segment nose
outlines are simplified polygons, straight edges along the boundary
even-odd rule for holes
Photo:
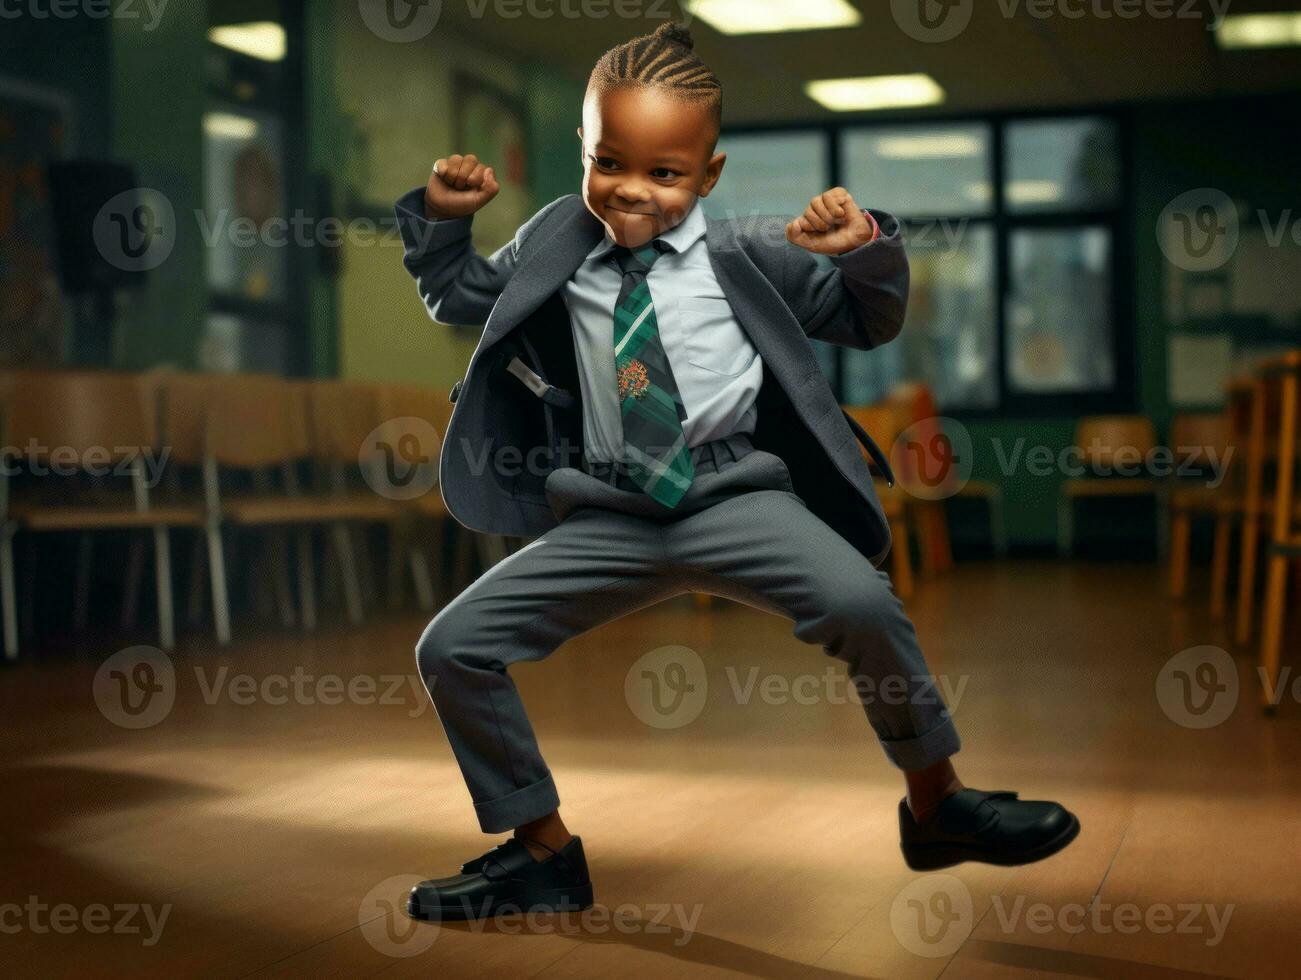
[[[621,184],[617,190],[617,195],[629,204],[647,203],[652,200],[651,192],[643,183],[636,181],[628,181]]]

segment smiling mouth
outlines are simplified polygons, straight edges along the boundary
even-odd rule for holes
[[[626,209],[620,208],[610,205],[606,205],[606,209],[630,215],[649,216],[653,216],[653,212],[639,211],[633,211]]]

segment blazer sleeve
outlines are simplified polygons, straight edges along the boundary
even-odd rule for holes
[[[788,242],[783,250],[781,288],[784,298],[809,338],[856,349],[869,349],[893,340],[903,327],[909,288],[909,266],[898,220],[888,212],[866,208],[879,227],[879,234],[873,241],[840,255],[830,256],[830,269],[812,253]]]
[[[416,188],[401,197],[395,204],[395,213],[404,248],[403,264],[416,281],[419,294],[431,317],[440,324],[480,325],[485,322],[515,269],[522,246],[563,198],[549,204],[521,227],[513,239],[486,258],[476,253],[471,238],[472,217],[430,220],[424,214],[424,188]]]

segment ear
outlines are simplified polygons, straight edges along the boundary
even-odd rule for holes
[[[711,158],[706,169],[706,177],[702,185],[698,196],[707,197],[720,178],[726,161],[726,153],[718,153]]]

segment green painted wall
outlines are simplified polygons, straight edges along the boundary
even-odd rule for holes
[[[170,200],[177,219],[176,244],[163,266],[149,277],[146,289],[130,295],[120,314],[115,365],[125,368],[142,368],[161,363],[193,368],[207,313],[205,246],[194,213],[203,208],[203,160],[202,119],[206,102],[206,84],[203,70],[207,25],[205,0],[191,0],[184,4],[170,4],[151,31],[144,19],[110,18],[110,91],[113,105],[111,151],[115,157],[135,164],[141,185],[158,190]]]
[[[1137,410],[1153,418],[1161,437],[1167,434],[1172,412],[1167,391],[1167,340],[1171,332],[1164,303],[1168,265],[1157,239],[1158,217],[1169,202],[1185,191],[1205,187],[1217,188],[1245,204],[1250,215],[1263,208],[1276,218],[1291,209],[1301,218],[1296,199],[1297,175],[1301,170],[1301,144],[1290,136],[1301,124],[1301,104],[1293,97],[1282,97],[1137,107],[1132,110],[1134,143],[1132,246],[1134,274],[1133,309],[1137,399]],[[1009,477],[1001,469],[995,443],[1008,453],[1023,435],[1027,445],[1045,445],[1055,455],[1071,445],[1075,418],[966,421],[976,450],[974,478],[997,481],[1004,489],[1009,536],[1014,547],[1043,548],[1055,542],[1057,492],[1064,475],[1034,476],[1020,467]],[[1133,506],[1123,504],[1081,510],[1079,530],[1086,535],[1092,529],[1111,534],[1101,521],[1121,521],[1138,536],[1152,535],[1152,523],[1141,516],[1131,522]],[[954,530],[975,537],[984,533],[979,513],[963,509],[972,526]],[[1290,343],[1301,346],[1301,336],[1292,336]]]

